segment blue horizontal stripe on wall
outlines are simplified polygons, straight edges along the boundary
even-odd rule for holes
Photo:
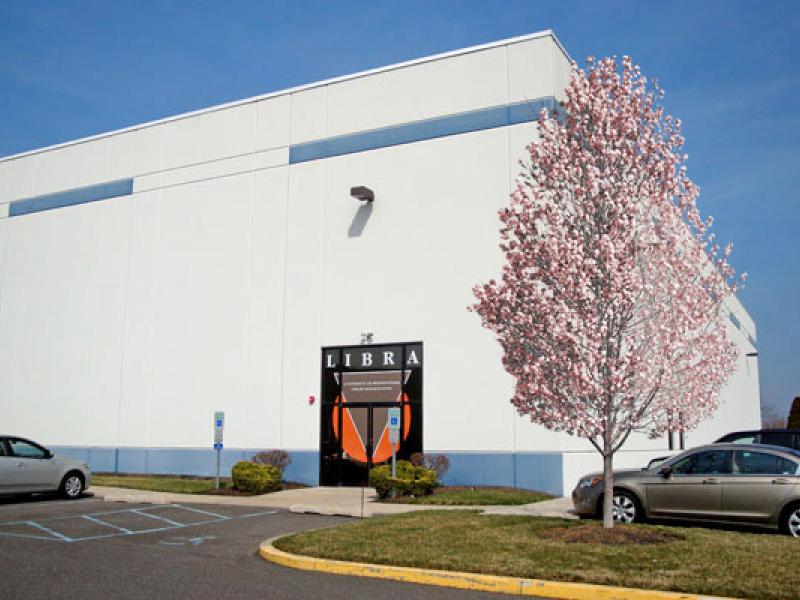
[[[442,478],[442,483],[446,485],[462,486],[466,485],[515,487],[545,492],[561,496],[563,491],[562,453],[490,453],[444,452],[450,460],[450,467]]]
[[[9,216],[12,217],[86,203],[133,194],[133,179],[129,178],[65,191],[18,200],[11,202],[9,208]]]
[[[450,467],[441,480],[446,485],[503,486],[536,490],[559,495],[563,494],[562,454],[557,452],[501,453],[443,452],[450,458]],[[53,446],[52,450],[59,455],[80,460],[87,463],[93,471],[108,473],[211,476],[215,474],[215,450],[208,448],[78,447],[73,446]],[[311,450],[288,451],[292,461],[284,474],[284,480],[313,485],[319,485],[319,452]],[[221,456],[221,474],[228,478],[235,462],[250,459],[259,449],[223,449]]]
[[[538,99],[465,112],[409,123],[308,142],[290,146],[289,163],[293,164],[437,138],[500,127],[537,120],[542,109],[562,113],[561,107],[552,96]]]
[[[213,449],[199,448],[132,448],[55,446],[50,449],[61,456],[77,459],[87,463],[94,472],[132,474],[188,475],[201,476],[214,476],[216,471],[216,454]],[[284,474],[284,480],[311,485],[319,485],[319,452],[309,451],[289,451],[291,462]],[[260,449],[223,449],[221,453],[221,475],[229,478],[234,463],[244,460],[248,461]]]

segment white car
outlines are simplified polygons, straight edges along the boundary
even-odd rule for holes
[[[30,440],[15,436],[0,435],[0,494],[18,494],[56,491],[68,499],[79,498],[91,482],[91,472],[87,464],[77,460],[57,456],[46,448]]]

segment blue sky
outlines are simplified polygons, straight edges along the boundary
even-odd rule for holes
[[[749,286],[739,295],[758,325],[762,401],[785,413],[792,397],[800,394],[800,53],[800,2],[656,2],[418,1],[213,1],[42,1],[4,0],[0,5],[0,156],[27,150],[249,96],[356,71],[544,29],[553,29],[576,60],[589,55],[629,54],[666,89],[666,110],[684,121],[690,174],[701,187],[700,210],[714,216],[719,239],[734,241],[733,265],[750,273]]]

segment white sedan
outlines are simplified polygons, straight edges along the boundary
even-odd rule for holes
[[[87,464],[77,460],[57,456],[46,448],[30,440],[15,436],[0,435],[0,494],[17,494],[47,492],[57,492],[69,499],[78,498],[91,483],[91,472]]]

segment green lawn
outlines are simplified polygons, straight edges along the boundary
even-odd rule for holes
[[[122,476],[95,474],[92,479],[92,485],[137,489],[155,491],[194,494],[204,494],[213,493],[215,487],[213,478],[190,478],[159,476]],[[220,480],[220,489],[227,489],[231,487],[230,480]]]
[[[399,498],[391,502],[431,505],[452,505],[471,506],[496,505],[522,505],[552,499],[551,495],[540,492],[510,488],[495,488],[491,487],[473,488],[445,488],[436,488],[433,494],[414,498]]]
[[[637,529],[628,532],[642,537],[665,536],[671,541],[656,544],[590,543],[569,543],[546,536],[562,537],[567,527],[601,528],[601,523],[530,517],[485,515],[467,511],[425,511],[367,520],[334,528],[297,534],[280,539],[275,545],[281,550],[301,554],[336,559],[544,579],[614,585],[702,594],[754,598],[761,600],[797,599],[800,588],[800,571],[797,567],[800,540],[773,533],[743,532],[715,529],[637,525],[617,526]]]

